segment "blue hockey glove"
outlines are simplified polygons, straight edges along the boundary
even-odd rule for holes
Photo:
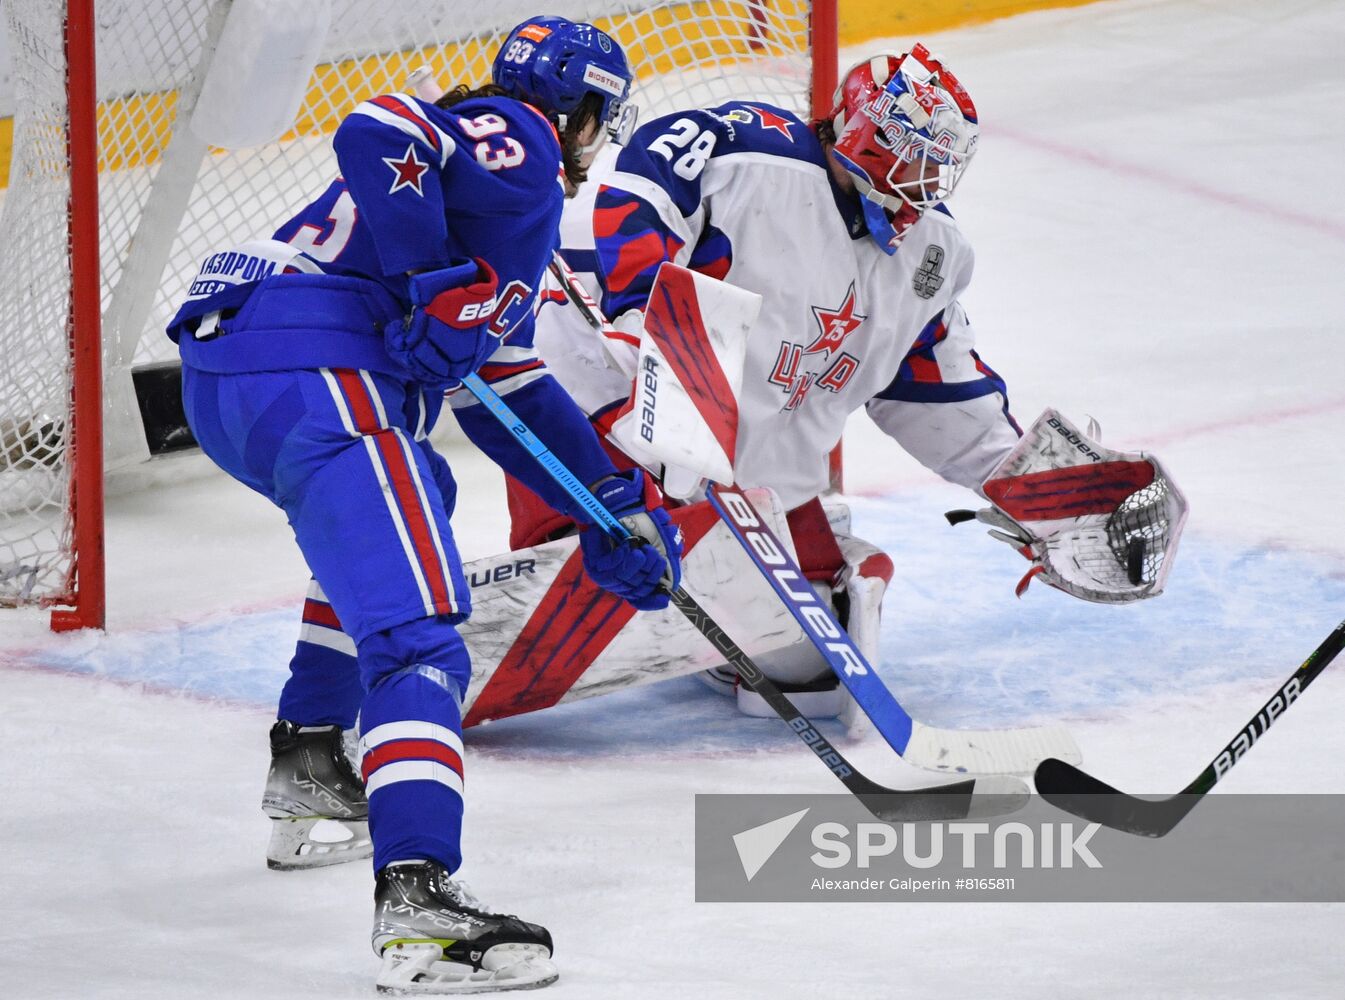
[[[388,324],[384,332],[385,345],[391,357],[400,364],[417,380],[432,386],[451,387],[478,368],[498,347],[499,341],[487,332],[496,306],[497,274],[485,260],[477,259],[444,269],[412,275],[408,282],[413,309],[411,315]]]
[[[638,469],[608,477],[595,484],[591,489],[599,501],[624,524],[634,537],[630,541],[619,542],[596,527],[587,527],[579,537],[585,569],[594,582],[630,603],[639,610],[661,610],[669,605],[669,593],[680,585],[682,542],[681,533],[662,506],[650,508],[645,504],[643,472]]]

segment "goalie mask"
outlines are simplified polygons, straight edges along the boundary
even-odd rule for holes
[[[832,118],[836,136],[834,154],[854,180],[868,227],[878,245],[888,254],[894,253],[908,230],[925,210],[951,195],[977,148],[978,124],[974,103],[959,82],[922,44],[903,55],[883,53],[851,67],[836,92]]]

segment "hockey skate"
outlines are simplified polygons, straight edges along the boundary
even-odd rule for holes
[[[776,685],[800,712],[814,719],[836,718],[841,714],[845,706],[846,694],[835,674],[828,670],[809,681],[777,681]],[[736,690],[737,707],[743,715],[758,718],[776,718],[777,714],[763,698],[749,687],[740,683]]]
[[[281,719],[270,730],[272,759],[262,805],[264,811],[273,821],[267,852],[267,867],[277,870],[296,870],[326,866],[371,857],[372,847],[368,829],[368,806],[362,783],[345,749],[343,730],[338,726],[302,727]]]
[[[838,678],[828,670],[812,680],[803,682],[776,680],[776,685],[802,713],[812,718],[833,718],[841,714],[845,705],[845,692],[841,689]],[[707,687],[725,696],[734,698],[741,713],[749,717],[764,718],[776,718],[777,714],[761,696],[742,683],[734,670],[726,665],[707,669],[696,675]]]
[[[553,942],[547,929],[512,916],[487,912],[462,884],[452,881],[446,869],[434,862],[395,862],[378,873],[375,890],[375,917],[371,944],[383,963],[376,983],[379,992],[406,995],[451,995],[541,988],[558,980],[558,970],[550,960]]]

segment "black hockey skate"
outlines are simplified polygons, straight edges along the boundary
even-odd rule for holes
[[[463,994],[541,988],[556,981],[559,972],[551,961],[552,941],[547,929],[512,916],[488,912],[461,884],[453,881],[444,867],[434,862],[404,862],[391,864],[377,874],[372,948],[384,960],[377,982],[379,992],[399,994]]]
[[[267,866],[280,871],[320,867],[371,857],[372,846],[368,830],[368,805],[363,786],[344,745],[344,731],[338,726],[303,727],[281,719],[269,731],[272,759],[262,803],[263,810],[272,820],[272,831],[267,850]]]

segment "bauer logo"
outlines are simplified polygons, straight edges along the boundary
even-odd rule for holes
[[[465,567],[470,587],[474,589],[494,584],[498,584],[536,573],[536,559],[525,558],[508,561],[492,566],[472,563]]]
[[[640,392],[640,435],[643,440],[653,443],[656,417],[656,406],[659,377],[657,359],[648,354],[643,360],[643,369]]]
[[[910,791],[865,794],[867,805],[854,795],[697,795],[695,810],[695,895],[698,902],[992,902],[1078,901],[1155,902],[1345,901],[1345,871],[1336,842],[1320,832],[1345,825],[1345,795],[1211,795],[1173,833],[1156,841],[1060,811],[1040,798],[959,791],[921,792],[918,779]],[[803,753],[798,759],[799,782],[813,765]]]
[[[868,668],[857,648],[822,604],[813,588],[775,537],[757,515],[755,510],[745,496],[733,490],[721,488],[717,493],[718,502],[726,513],[730,524],[745,543],[749,552],[781,598],[787,601],[797,620],[815,639],[823,656],[829,659],[833,668],[850,676],[867,675]]]
[[[1224,775],[1255,743],[1298,696],[1301,691],[1299,677],[1290,678],[1256,717],[1216,758],[1213,765],[1217,779],[1221,779]]]
[[[1090,443],[1072,428],[1056,417],[1052,416],[1047,422],[1071,447],[1095,462],[1103,461],[1102,456],[1094,450]]]

